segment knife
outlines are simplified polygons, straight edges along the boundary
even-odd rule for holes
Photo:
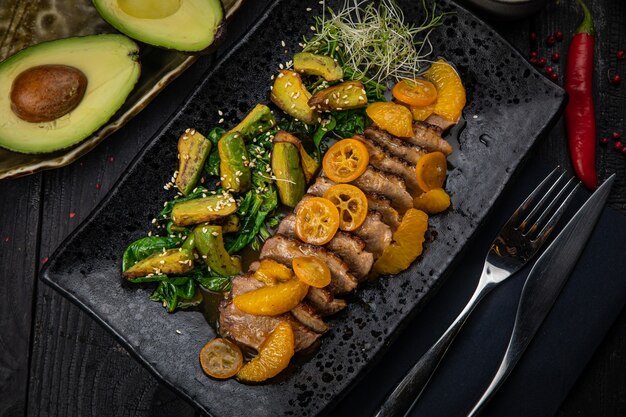
[[[527,278],[522,291],[516,315],[515,322],[509,344],[495,376],[479,400],[469,413],[467,417],[476,417],[510,374],[551,309],[575,265],[596,223],[608,197],[615,178],[614,173],[599,187],[578,211],[535,263]]]

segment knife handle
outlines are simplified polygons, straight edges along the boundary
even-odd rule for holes
[[[374,417],[403,417],[414,406],[455,338],[463,326],[467,318],[481,299],[494,287],[491,283],[486,282],[482,285],[479,285],[470,300],[462,311],[439,339],[412,367],[377,411]]]
[[[481,413],[484,407],[506,379],[509,375],[521,356],[521,351],[514,352],[510,343],[498,369],[489,386],[467,416],[468,417],[476,417]]]

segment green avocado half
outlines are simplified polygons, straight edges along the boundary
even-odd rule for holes
[[[220,0],[93,0],[94,5],[102,17],[119,31],[130,37],[145,43],[168,49],[172,49],[190,53],[207,52],[216,39],[220,37],[223,32],[223,8]]]
[[[66,148],[80,142],[107,122],[122,105],[138,80],[140,73],[137,44],[123,35],[108,34],[69,38],[45,42],[22,50],[0,63],[0,147],[23,153],[46,153]],[[14,80],[25,71],[38,66],[61,65],[76,68],[86,76],[87,83],[84,95],[76,107],[69,112],[51,121],[43,122],[29,122],[18,117],[12,108],[11,93]]]

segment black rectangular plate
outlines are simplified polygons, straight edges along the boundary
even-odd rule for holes
[[[290,60],[321,6],[315,0],[293,2],[279,0],[271,6],[260,22],[206,78],[178,112],[143,150],[113,189],[94,212],[60,247],[45,268],[41,278],[84,309],[112,333],[151,371],[201,410],[215,416],[245,415],[250,416],[313,416],[327,412],[366,371],[370,363],[380,357],[386,346],[440,284],[447,270],[474,233],[532,145],[551,125],[564,102],[565,92],[537,72],[507,43],[491,29],[468,12],[452,3],[440,3],[446,9],[454,12],[432,36],[435,53],[448,59],[456,65],[467,88],[468,104],[464,112],[467,124],[449,139],[455,148],[446,187],[452,195],[452,209],[431,219],[430,225],[435,237],[426,247],[422,258],[406,271],[394,277],[387,277],[358,290],[348,308],[330,320],[332,328],[323,338],[319,350],[310,358],[292,367],[277,380],[264,385],[246,386],[234,380],[214,381],[204,375],[198,363],[199,349],[216,334],[199,312],[167,313],[159,304],[148,300],[152,287],[145,285],[128,285],[120,276],[121,256],[127,244],[145,235],[151,220],[172,193],[163,189],[176,165],[176,140],[185,127],[194,127],[205,133],[219,121],[218,110],[222,110],[228,127],[241,119],[255,103],[267,102],[271,75],[276,73],[279,63]],[[410,22],[421,22],[419,0],[398,1]],[[341,1],[333,1],[328,4],[336,9]]]

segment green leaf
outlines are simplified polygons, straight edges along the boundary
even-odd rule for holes
[[[232,277],[227,277],[215,276],[211,277],[207,276],[208,277],[199,277],[195,280],[206,289],[211,291],[218,292],[222,292],[229,291],[231,287]]]
[[[274,184],[268,184],[268,191],[263,194],[257,194],[256,190],[252,190],[247,193],[239,208],[238,214],[241,220],[241,229],[236,239],[228,244],[227,251],[231,254],[235,253],[241,250],[253,241],[263,226],[268,215],[278,207],[278,196]]]
[[[367,121],[367,116],[364,109],[354,109],[332,113],[336,121],[336,125],[333,132],[340,137],[347,138],[354,136],[356,134],[362,134],[365,129]]]
[[[170,249],[178,246],[182,243],[182,239],[178,238],[155,236],[148,236],[135,241],[128,246],[124,252],[122,263],[122,270],[125,271],[139,261],[158,251],[162,251],[164,249]]]
[[[316,148],[318,161],[321,161],[322,157],[322,153],[320,148],[322,141],[327,134],[331,132],[335,129],[337,123],[335,118],[331,115],[327,123],[319,126],[313,137],[313,142]]]
[[[191,277],[178,277],[175,281],[165,279],[161,281],[153,293],[149,298],[153,301],[164,303],[165,306],[170,313],[175,311],[176,309],[182,301],[192,299],[196,293],[196,283]]]

